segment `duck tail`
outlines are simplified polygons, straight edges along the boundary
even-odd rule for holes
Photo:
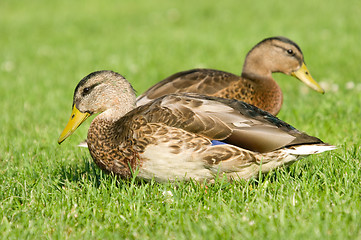
[[[315,144],[299,145],[293,146],[286,149],[284,150],[287,152],[293,155],[308,155],[321,153],[326,151],[330,151],[338,148],[335,146],[323,143],[321,144]]]

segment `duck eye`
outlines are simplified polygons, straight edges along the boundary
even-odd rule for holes
[[[83,89],[83,96],[88,94],[90,92],[90,88],[87,87]]]
[[[287,52],[288,54],[292,55],[293,54],[293,50],[292,49],[288,49]]]
[[[94,84],[90,86],[83,88],[82,92],[82,96],[84,96],[88,94],[98,85],[100,84],[97,83],[95,84]]]

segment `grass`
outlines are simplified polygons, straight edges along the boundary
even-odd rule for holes
[[[144,1],[37,1],[5,0],[0,5],[0,104],[2,111],[0,122],[0,229],[3,239],[99,239],[103,238],[130,239],[260,239],[361,239],[360,115],[361,87],[358,77],[361,50],[359,17],[361,13],[361,2],[354,0],[343,2],[334,0],[317,2],[309,0],[287,4],[283,1],[256,2],[252,1],[185,1],[176,4],[166,0]],[[307,64],[314,78],[331,86],[324,96],[311,92],[305,92],[301,84],[290,77],[274,74],[284,92],[284,105],[279,117],[301,130],[338,146],[338,150],[304,159],[287,169],[279,169],[257,180],[228,183],[220,181],[206,189],[198,183],[159,184],[154,182],[122,181],[101,172],[93,163],[88,151],[74,147],[85,136],[90,120],[60,147],[56,141],[70,114],[73,90],[80,79],[92,71],[103,69],[115,70],[126,76],[140,93],[156,82],[175,72],[196,67],[205,67],[240,73],[245,55],[250,48],[264,38],[276,35],[287,36],[298,43],[303,50]]]

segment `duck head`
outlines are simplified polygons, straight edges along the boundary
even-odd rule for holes
[[[114,118],[122,116],[134,108],[136,100],[134,90],[128,81],[121,75],[112,71],[97,71],[88,75],[81,80],[75,88],[73,100],[72,111],[69,121],[58,139],[59,144],[63,142],[68,137],[91,115],[99,113],[103,113],[105,117]]]

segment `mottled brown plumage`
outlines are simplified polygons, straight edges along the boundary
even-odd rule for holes
[[[267,172],[277,167],[290,164],[304,156],[333,149],[334,147],[324,143],[319,139],[303,133],[268,113],[244,102],[190,93],[173,94],[164,96],[139,107],[136,107],[136,97],[131,85],[119,74],[109,71],[100,71],[91,74],[84,78],[77,86],[74,94],[73,107],[73,113],[58,142],[62,142],[91,114],[100,113],[92,122],[89,129],[87,141],[90,153],[96,164],[106,172],[110,172],[125,178],[131,177],[133,172],[137,169],[137,177],[145,179],[154,179],[158,181],[187,180],[191,179],[212,181],[219,174],[224,175],[229,179],[242,178],[246,179],[258,175],[259,171]]]
[[[138,106],[146,103],[167,94],[185,92],[190,92],[213,96],[240,100],[256,106],[275,115],[280,111],[283,101],[283,97],[281,89],[272,77],[272,73],[279,72],[289,75],[293,75],[315,90],[323,93],[322,89],[312,78],[304,64],[304,58],[301,50],[297,44],[286,38],[282,37],[274,37],[263,40],[250,50],[246,57],[241,77],[234,74],[217,70],[207,69],[194,69],[187,71],[177,73],[154,85],[144,93],[138,97],[137,102]]]

